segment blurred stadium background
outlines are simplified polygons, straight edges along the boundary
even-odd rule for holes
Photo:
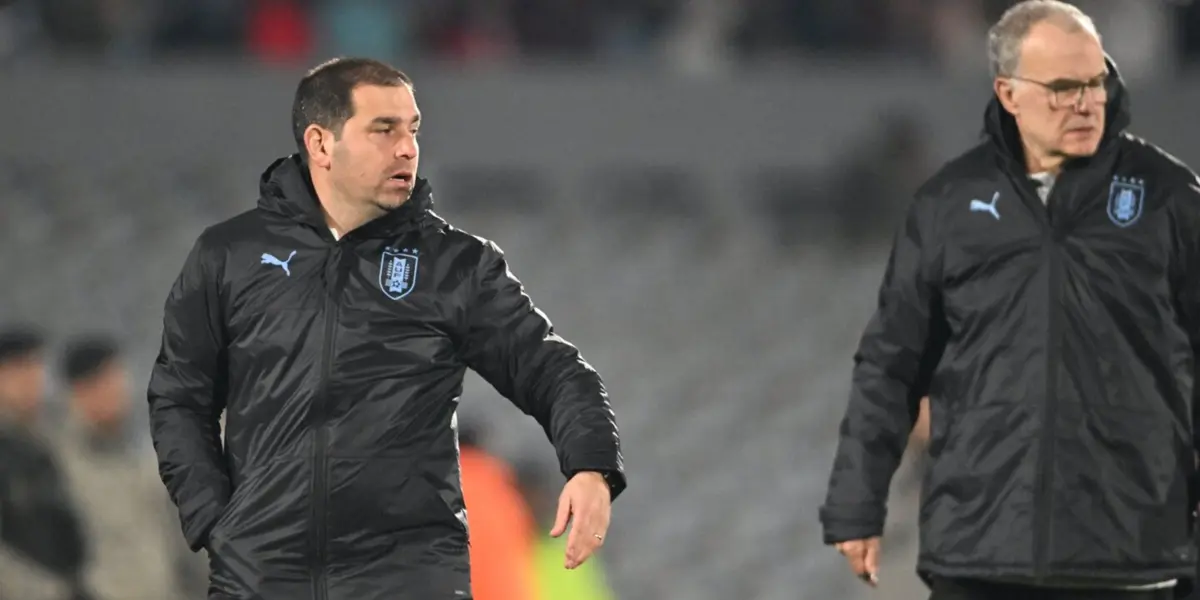
[[[619,599],[768,600],[926,597],[913,574],[918,471],[905,467],[895,482],[880,591],[873,594],[849,575],[835,552],[822,546],[817,522],[858,334],[870,314],[895,219],[919,181],[978,137],[989,85],[984,57],[985,29],[1011,2],[965,0],[15,0],[0,13],[0,277],[0,322],[34,322],[57,340],[78,332],[116,333],[129,349],[140,432],[144,433],[143,388],[159,342],[162,300],[200,229],[254,206],[259,172],[277,156],[293,151],[288,125],[291,96],[303,69],[330,56],[362,54],[390,61],[413,75],[424,119],[421,173],[432,181],[439,214],[505,248],[532,296],[608,380],[624,438],[631,488],[615,507],[613,530],[603,555],[608,578]],[[1200,164],[1200,75],[1200,8],[1187,2],[1098,0],[1076,3],[1093,15],[1133,91],[1134,129],[1192,164]],[[462,417],[488,423],[490,448],[515,463],[535,461],[553,469],[553,454],[539,428],[472,375],[463,398]]]

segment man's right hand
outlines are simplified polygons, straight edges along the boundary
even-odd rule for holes
[[[879,536],[861,540],[854,540],[837,543],[835,547],[847,560],[851,568],[858,577],[873,587],[878,585],[878,562],[881,544],[881,540]]]

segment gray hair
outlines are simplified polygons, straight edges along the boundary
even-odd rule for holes
[[[1044,21],[1051,21],[1069,31],[1087,31],[1099,37],[1094,23],[1090,17],[1074,5],[1057,0],[1025,0],[1008,9],[988,32],[988,56],[990,69],[993,76],[1013,76],[1018,68],[1022,45],[1033,26]]]

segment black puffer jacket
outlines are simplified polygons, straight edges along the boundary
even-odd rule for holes
[[[919,571],[948,577],[999,578],[1042,584],[1123,585],[1192,577],[1195,551],[1190,534],[1188,480],[1193,470],[1196,352],[1200,344],[1200,192],[1194,173],[1153,145],[1123,132],[1129,122],[1127,95],[1112,64],[1106,134],[1096,156],[1067,163],[1044,205],[1026,172],[1014,121],[994,99],[986,114],[987,141],[951,162],[922,187],[896,240],[879,296],[879,306],[862,339],[853,376],[853,389],[822,515],[827,543],[882,534],[886,495],[923,395],[931,395],[930,463],[922,498]]]
[[[184,533],[193,547],[207,546],[212,560],[211,598],[244,600],[459,600],[470,597],[467,517],[460,488],[455,415],[465,370],[471,367],[544,427],[557,451],[564,475],[592,469],[607,474],[614,497],[625,485],[616,424],[601,378],[531,303],[494,244],[452,228],[432,212],[430,187],[421,179],[406,205],[336,241],[325,225],[303,163],[295,156],[277,161],[264,175],[258,208],[203,232],[166,302],[163,343],[148,389],[152,430],[163,480],[180,511]],[[223,443],[218,421],[223,410],[228,420]]]

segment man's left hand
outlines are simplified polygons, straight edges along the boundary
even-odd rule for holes
[[[571,530],[568,537],[565,566],[568,569],[574,569],[583,564],[603,543],[609,526],[611,514],[611,492],[608,484],[602,475],[597,472],[586,471],[578,473],[567,482],[560,497],[556,519],[550,535],[557,538],[565,532],[569,521],[571,522]]]

